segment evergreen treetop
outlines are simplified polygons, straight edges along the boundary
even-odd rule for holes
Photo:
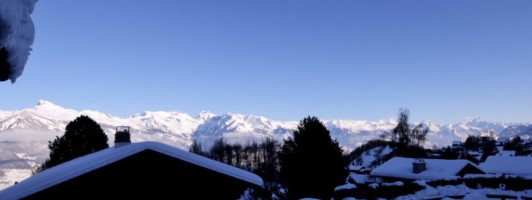
[[[303,119],[293,134],[293,138],[285,140],[281,150],[278,154],[280,166],[280,182],[288,189],[288,199],[297,199],[307,197],[326,199],[331,197],[335,187],[344,183],[347,174],[345,168],[342,156],[343,152],[338,143],[330,137],[330,133],[318,118],[309,116]]]
[[[56,136],[56,139],[48,145],[50,152],[49,158],[37,169],[37,172],[47,169],[62,163],[84,155],[108,148],[108,144],[107,143],[108,139],[104,132],[101,128],[100,125],[88,116],[81,115],[67,124],[64,135],[60,137]]]

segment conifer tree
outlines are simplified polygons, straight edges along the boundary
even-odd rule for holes
[[[303,119],[293,134],[293,138],[285,140],[281,150],[278,155],[280,166],[280,181],[283,186],[287,188],[287,195],[289,199],[296,199],[308,197],[327,199],[331,197],[335,187],[345,183],[346,172],[342,156],[342,151],[337,141],[331,139],[329,132],[318,118],[309,116]]]
[[[75,158],[98,151],[109,147],[107,143],[108,139],[104,132],[101,128],[99,124],[89,117],[83,115],[70,122],[66,127],[64,135],[60,137],[56,136],[56,138],[53,142],[49,142],[50,156],[36,171],[39,172]]]

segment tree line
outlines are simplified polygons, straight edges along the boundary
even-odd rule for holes
[[[267,200],[274,195],[281,199],[296,199],[308,197],[328,199],[333,195],[335,187],[344,184],[347,176],[346,164],[344,154],[337,141],[331,138],[330,133],[319,119],[314,116],[308,116],[300,121],[292,136],[285,139],[281,143],[271,138],[267,138],[260,142],[253,142],[245,145],[237,144],[231,144],[222,139],[216,140],[208,151],[204,151],[201,144],[195,141],[190,146],[189,151],[257,174],[262,177],[265,183],[266,193],[257,194]],[[64,135],[56,138],[53,142],[49,142],[50,158],[45,161],[37,171],[41,171],[80,156],[88,154],[108,147],[107,142],[107,136],[95,121],[86,116],[80,116],[68,124]],[[409,111],[405,109],[400,112],[398,125],[390,132],[382,135],[383,139],[393,147],[395,156],[421,156],[424,152],[421,144],[426,141],[426,136],[429,130],[425,125],[420,124],[411,128],[408,123]]]
[[[200,143],[194,141],[188,151],[208,157],[215,160],[250,171],[257,174],[262,177],[265,183],[266,190],[262,193],[254,194],[264,199],[270,199],[273,195],[280,199],[297,199],[307,197],[313,197],[323,199],[328,199],[333,195],[334,187],[344,184],[347,176],[346,166],[342,151],[337,141],[332,139],[329,132],[321,121],[316,117],[309,116],[301,120],[297,128],[293,133],[293,137],[285,139],[282,144],[271,138],[267,138],[260,143],[254,142],[243,146],[240,144],[230,144],[222,139],[216,140],[208,151],[203,151]]]
[[[332,139],[329,132],[317,117],[309,116],[301,120],[292,137],[283,140],[283,144],[269,137],[260,143],[254,142],[243,146],[239,144],[230,144],[222,139],[216,140],[208,152],[203,151],[201,145],[194,141],[189,150],[194,153],[209,157],[218,161],[253,172],[262,177],[265,183],[266,190],[253,194],[263,199],[269,199],[276,195],[278,199],[297,199],[309,197],[328,199],[333,195],[334,187],[345,183],[345,179],[347,175],[342,151],[337,141]],[[34,172],[37,173],[78,157],[108,148],[108,139],[98,123],[89,117],[83,115],[68,123],[64,133],[61,137],[57,136],[53,141],[49,141],[48,147],[50,151],[49,158]]]
[[[194,140],[189,149],[190,152],[211,158],[220,162],[252,172],[261,176],[265,183],[266,187],[275,187],[278,180],[279,167],[278,162],[277,151],[281,148],[281,144],[276,140],[272,138],[267,138],[260,142],[254,141],[244,145],[238,143],[230,144],[222,138],[216,140],[208,151],[203,150],[202,144]]]

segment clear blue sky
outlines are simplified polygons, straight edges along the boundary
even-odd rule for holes
[[[314,115],[322,119],[374,120],[396,118],[400,107],[410,108],[412,120],[417,121],[425,120],[437,123],[455,123],[470,117],[480,117],[490,121],[513,122],[532,122],[532,1],[474,0],[429,1],[425,0],[385,1],[361,0],[318,1],[298,0],[243,0],[239,1],[201,0],[75,0],[39,0],[32,15],[36,30],[35,42],[23,75],[13,84],[6,82],[0,83],[2,94],[0,110],[12,110],[32,107],[41,98],[68,108],[97,110],[123,117],[147,110],[159,110],[184,112],[193,116],[205,109],[220,115],[227,112],[259,115],[278,120],[299,120],[308,115]]]

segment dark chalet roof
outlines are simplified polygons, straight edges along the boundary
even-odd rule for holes
[[[40,199],[53,197],[74,198],[80,198],[139,197],[139,195],[148,195],[152,197],[187,197],[191,194],[195,197],[224,199],[228,197],[233,198],[237,195],[242,194],[245,188],[263,188],[263,180],[257,175],[202,156],[197,155],[168,145],[156,142],[141,142],[128,144],[120,147],[112,147],[69,161],[46,170],[26,179],[15,185],[0,191],[0,199]]]

